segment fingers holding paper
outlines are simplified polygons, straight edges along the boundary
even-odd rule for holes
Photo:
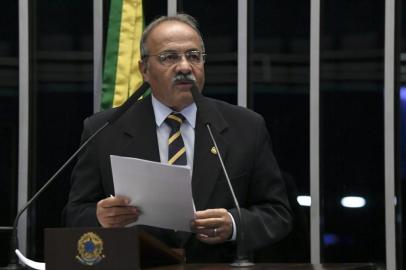
[[[140,210],[136,207],[129,205],[130,201],[128,198],[119,196],[115,197],[111,197],[101,200],[97,203],[96,215],[98,220],[102,227],[109,228],[122,227],[133,222],[137,221],[140,214]]]
[[[208,244],[212,244],[221,243],[229,240],[232,234],[233,230],[233,223],[229,213],[226,209],[221,208],[217,209],[209,209],[202,211],[196,211],[196,219],[192,223],[192,229],[196,234],[197,239],[203,242]]]

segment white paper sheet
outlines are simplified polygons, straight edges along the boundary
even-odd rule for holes
[[[194,218],[195,211],[193,202],[191,184],[191,171],[189,167],[181,166],[175,166],[134,158],[111,155],[111,162],[115,193],[116,196],[121,195],[131,198],[131,204],[140,208],[142,213],[136,223],[130,225],[138,224],[153,226],[163,228],[190,232],[190,223]]]

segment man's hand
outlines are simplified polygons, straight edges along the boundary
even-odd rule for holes
[[[196,211],[196,219],[192,223],[192,229],[197,235],[197,239],[203,242],[208,244],[212,244],[221,243],[229,240],[233,232],[233,223],[229,213],[226,209],[221,208],[217,209],[209,209],[202,211]]]
[[[111,197],[101,200],[97,204],[96,214],[99,222],[104,228],[123,227],[126,225],[136,221],[140,215],[140,211],[138,208],[129,205],[130,200],[127,198],[117,196],[119,197]]]

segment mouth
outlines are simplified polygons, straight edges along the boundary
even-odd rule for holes
[[[186,79],[177,79],[179,80],[174,80],[174,83],[177,84],[191,84],[195,82],[194,80]]]
[[[193,87],[194,81],[188,80],[178,80],[180,81],[175,81],[174,84],[175,86],[184,88],[185,87],[190,88],[192,85]]]

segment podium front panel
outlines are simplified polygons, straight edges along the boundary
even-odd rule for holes
[[[90,270],[94,269],[101,270],[109,270],[113,269],[120,270],[133,270],[140,269],[139,244],[138,232],[136,228],[116,229],[92,228],[50,228],[45,230],[45,261],[47,270]]]

